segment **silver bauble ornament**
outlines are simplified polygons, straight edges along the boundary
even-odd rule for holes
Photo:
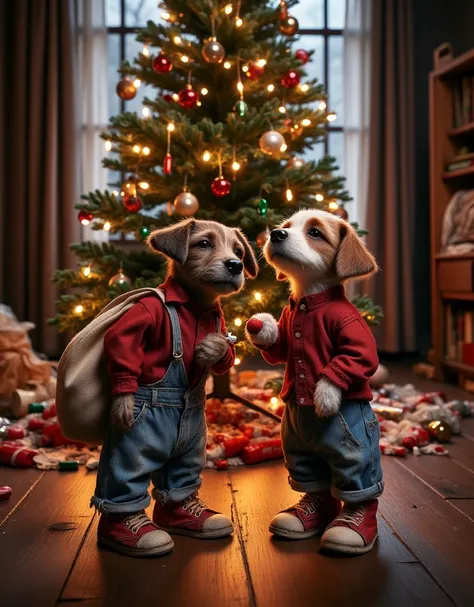
[[[279,156],[283,151],[281,148],[285,145],[285,141],[283,136],[277,131],[272,130],[264,133],[261,137],[259,141],[259,145],[262,152],[269,155],[274,156]]]
[[[305,163],[306,162],[302,159],[295,156],[293,156],[287,163],[287,168],[292,169],[299,169],[303,167]]]
[[[217,64],[222,62],[225,56],[225,49],[215,38],[211,38],[206,42],[202,48],[202,55],[206,62],[214,64]]]
[[[119,272],[110,278],[109,282],[109,286],[130,286],[132,283],[131,279],[129,278],[124,274],[122,270],[119,270]]]
[[[192,216],[198,211],[199,207],[199,203],[197,198],[190,192],[185,188],[180,194],[178,194],[174,201],[174,206],[176,213],[182,216]]]

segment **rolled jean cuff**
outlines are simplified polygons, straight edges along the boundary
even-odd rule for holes
[[[194,493],[198,491],[201,486],[202,480],[200,477],[197,482],[192,485],[177,489],[175,488],[169,490],[165,490],[159,489],[155,487],[152,491],[153,498],[163,504],[170,502],[181,502]]]
[[[289,475],[288,480],[290,485],[293,490],[304,493],[319,492],[327,490],[330,488],[330,483],[326,481],[311,481],[303,482],[297,481],[290,476]]]
[[[380,481],[368,488],[355,491],[348,491],[340,490],[332,485],[331,490],[331,494],[336,498],[346,503],[353,503],[355,504],[379,497],[383,493],[384,487],[384,482]]]
[[[90,506],[96,508],[100,513],[111,514],[131,514],[142,511],[147,508],[151,501],[150,495],[147,492],[145,495],[135,500],[124,502],[113,502],[109,500],[100,498],[95,495],[91,498]]]

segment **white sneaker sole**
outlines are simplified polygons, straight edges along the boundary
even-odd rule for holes
[[[377,534],[374,539],[370,543],[365,546],[360,547],[358,546],[352,546],[344,545],[322,540],[320,546],[321,550],[335,552],[352,555],[361,555],[366,553],[370,551],[373,547],[378,538]]]
[[[166,544],[152,548],[133,548],[108,539],[100,538],[97,541],[99,546],[105,547],[124,555],[135,557],[152,557],[166,554],[172,551],[175,542],[171,541]]]
[[[232,534],[234,530],[233,525],[228,526],[212,530],[199,532],[180,528],[170,528],[159,525],[160,529],[164,530],[171,535],[179,535],[191,537],[201,539],[216,539],[228,536]]]
[[[319,529],[303,532],[299,532],[287,530],[276,526],[270,525],[269,527],[269,531],[276,536],[294,540],[301,540],[320,535],[323,533],[323,529],[319,530]]]

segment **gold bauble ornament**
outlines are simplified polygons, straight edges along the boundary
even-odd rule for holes
[[[133,82],[126,78],[122,78],[117,85],[116,90],[117,95],[123,100],[130,100],[134,98],[137,92],[137,90]]]
[[[285,141],[283,136],[277,131],[272,130],[264,133],[261,137],[259,141],[259,145],[262,152],[269,155],[278,157],[283,152],[281,148],[285,145]]]
[[[182,216],[192,216],[198,211],[199,207],[199,202],[197,198],[190,192],[186,188],[179,194],[178,194],[174,201],[174,208],[177,213]]]
[[[294,169],[299,169],[303,167],[305,163],[306,162],[302,159],[295,156],[293,156],[287,163],[287,168],[291,169],[296,168]]]
[[[281,33],[288,36],[294,36],[298,31],[299,24],[297,20],[289,14],[285,19],[281,20],[279,28]]]
[[[206,62],[214,64],[217,64],[222,62],[225,56],[225,50],[223,46],[213,37],[207,41],[204,45],[202,49],[202,55]]]
[[[431,436],[441,443],[446,443],[450,441],[452,436],[452,431],[451,426],[447,423],[443,421],[439,420],[435,420],[428,424],[428,430]]]
[[[262,248],[266,243],[270,236],[270,231],[267,227],[266,229],[258,234],[256,238],[256,243],[259,248]]]
[[[126,286],[130,286],[132,283],[131,279],[126,276],[121,269],[119,272],[111,277],[109,281],[109,286],[117,286],[121,287]]]

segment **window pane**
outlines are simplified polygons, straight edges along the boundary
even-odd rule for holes
[[[343,132],[329,132],[328,136],[329,148],[328,153],[336,158],[337,164],[339,168],[337,172],[339,174],[345,174],[344,165],[344,136]]]
[[[317,161],[321,159],[325,154],[324,147],[324,141],[321,142],[314,145],[312,150],[310,149],[306,150],[302,157],[308,161],[313,160]]]
[[[290,8],[289,11],[291,15],[298,19],[300,29],[319,29],[324,28],[324,0],[300,0],[299,4]]]
[[[120,100],[116,92],[116,87],[120,77],[118,70],[120,66],[120,36],[116,34],[108,34],[108,89],[109,93],[108,98],[108,108],[110,117],[120,112]]]
[[[302,35],[297,44],[297,48],[302,48],[306,50],[313,50],[315,51],[310,62],[307,63],[304,67],[309,79],[318,78],[319,83],[323,83],[324,79],[324,36],[306,35]]]
[[[125,22],[126,26],[145,26],[148,20],[152,20],[156,22],[160,22],[160,16],[163,11],[159,9],[157,0],[126,0],[125,5]]]
[[[125,102],[125,110],[129,112],[136,112],[141,114],[143,98],[146,97],[153,99],[157,97],[157,91],[153,86],[141,84],[137,91],[135,98],[129,101]],[[126,58],[133,66],[134,60],[143,49],[143,43],[136,41],[135,34],[126,35],[125,56]]]
[[[328,0],[328,27],[334,29],[343,29],[345,24],[345,6],[346,0]]]
[[[329,51],[328,74],[329,83],[328,92],[328,109],[337,113],[337,119],[333,126],[342,126],[344,122],[343,107],[344,92],[343,73],[343,36],[331,36],[329,39]]]
[[[120,0],[107,0],[106,5],[106,27],[117,27],[121,25],[121,13]]]

